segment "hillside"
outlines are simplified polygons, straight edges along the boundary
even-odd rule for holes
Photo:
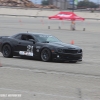
[[[28,0],[0,0],[0,6],[4,6],[17,7],[22,7],[35,8],[43,8],[52,9],[56,9],[58,7],[52,6],[54,5],[44,6],[35,4],[32,2]]]
[[[0,0],[0,4],[1,6],[5,6],[18,7],[35,7],[35,3],[34,5],[31,1],[27,0]]]

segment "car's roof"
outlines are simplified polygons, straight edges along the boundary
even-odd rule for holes
[[[39,33],[30,33],[26,32],[28,33],[18,33],[21,34],[25,34],[36,35],[49,35],[51,34]]]

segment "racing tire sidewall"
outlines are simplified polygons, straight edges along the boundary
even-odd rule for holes
[[[41,53],[41,60],[45,62],[51,61],[51,51],[48,49],[46,48],[42,50]]]
[[[14,55],[12,55],[12,50],[10,45],[6,44],[5,44],[2,49],[2,53],[4,57],[9,58],[10,58]]]

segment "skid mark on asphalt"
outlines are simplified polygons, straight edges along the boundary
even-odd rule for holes
[[[6,65],[5,63],[4,67],[2,67],[0,68],[7,69],[12,69],[24,71],[24,70],[29,71],[31,71],[37,73],[50,74],[56,74],[60,75],[58,74],[63,75],[68,75],[81,76],[87,77],[100,78],[100,75],[88,74],[82,73],[68,72],[61,71],[51,70],[42,69],[34,68],[28,68],[20,66],[16,66],[12,65],[14,66],[10,65]]]

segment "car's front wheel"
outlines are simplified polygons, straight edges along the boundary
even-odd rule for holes
[[[2,49],[2,53],[4,57],[9,58],[13,57],[11,46],[9,44],[5,44]]]
[[[46,48],[42,50],[41,55],[41,60],[46,62],[51,61],[51,53],[49,49]]]

